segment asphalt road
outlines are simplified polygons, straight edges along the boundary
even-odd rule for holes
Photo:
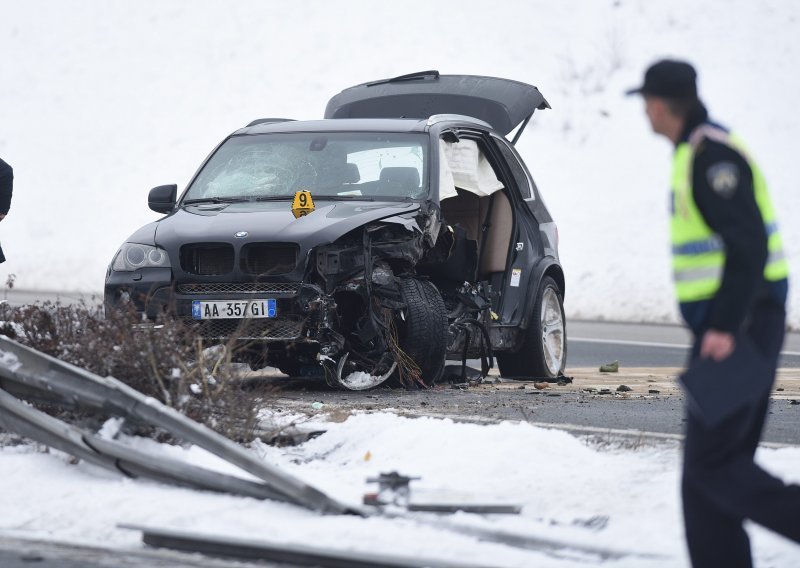
[[[348,413],[354,411],[370,411],[388,410],[409,416],[436,416],[468,421],[497,422],[504,420],[520,420],[538,425],[562,428],[579,433],[606,435],[615,438],[622,436],[680,439],[684,432],[684,397],[677,389],[650,395],[646,387],[624,395],[614,392],[618,385],[630,383],[624,374],[612,377],[611,392],[602,394],[587,388],[594,383],[589,379],[576,375],[572,384],[539,390],[532,385],[507,382],[498,384],[486,383],[473,387],[456,389],[445,384],[429,390],[410,391],[383,388],[362,392],[345,392],[331,390],[321,383],[302,379],[289,379],[280,389],[274,404],[280,408],[310,415],[315,413],[311,406],[322,402],[321,412]],[[774,444],[800,445],[800,405],[790,399],[779,398],[771,401],[767,422],[762,441]]]
[[[662,324],[644,324],[571,320],[567,322],[568,348],[568,365],[574,367],[592,367],[616,360],[626,367],[680,367],[685,364],[692,341],[691,334],[681,326]],[[778,366],[790,368],[800,368],[800,333],[787,333],[781,360]]]

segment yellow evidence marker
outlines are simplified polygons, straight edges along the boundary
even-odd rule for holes
[[[308,190],[301,190],[296,192],[292,206],[292,212],[296,218],[302,217],[315,210],[315,206],[311,194]]]

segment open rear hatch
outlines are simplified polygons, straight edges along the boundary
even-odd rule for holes
[[[465,75],[440,75],[438,71],[426,71],[362,84],[344,90],[329,101],[325,113],[325,118],[412,118],[425,119],[438,114],[459,114],[477,118],[489,124],[498,132],[507,135],[516,127],[524,122],[514,139],[516,141],[535,110],[549,108],[549,104],[535,86],[516,81],[500,78]]]

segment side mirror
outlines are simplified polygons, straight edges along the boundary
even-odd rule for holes
[[[148,204],[150,209],[159,213],[169,214],[175,206],[177,195],[177,184],[170,185],[164,185],[153,188],[149,193],[148,200]]]

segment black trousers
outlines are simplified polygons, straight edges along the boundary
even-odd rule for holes
[[[687,541],[692,564],[695,568],[716,567],[752,567],[749,539],[743,527],[743,520],[749,519],[800,543],[800,486],[784,484],[754,463],[754,456],[762,431],[769,403],[768,395],[711,429],[707,429],[689,412],[687,417],[682,488],[683,508]],[[773,302],[764,302],[754,309],[744,330],[759,350],[773,365],[774,374],[785,334],[785,308]],[[699,352],[702,333],[696,335],[693,357]]]

